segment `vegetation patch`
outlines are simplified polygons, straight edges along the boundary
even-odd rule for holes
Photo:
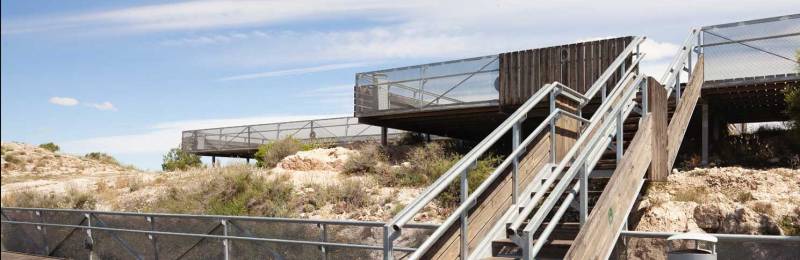
[[[2,206],[7,207],[46,208],[58,208],[81,209],[86,209],[90,210],[96,208],[97,200],[93,193],[79,190],[74,188],[70,188],[64,194],[46,193],[31,191],[24,191],[12,193],[2,197]]]
[[[199,156],[189,153],[184,151],[179,148],[172,148],[168,153],[163,156],[162,171],[173,171],[180,170],[184,171],[193,168],[202,167],[202,162]]]
[[[116,165],[120,166],[120,163],[112,156],[105,153],[97,152],[93,152],[86,154],[84,157],[88,159],[97,161],[108,164]]]
[[[174,187],[169,189],[167,194],[152,204],[148,210],[154,212],[188,213],[224,215],[243,215],[277,217],[294,217],[295,204],[293,200],[293,187],[287,176],[268,179],[257,175],[251,168],[243,166],[232,166],[226,168],[219,174],[212,177],[197,188],[189,189]]]
[[[708,193],[705,187],[700,186],[698,187],[688,187],[677,191],[672,196],[674,201],[689,202],[703,203],[705,201],[705,197]]]
[[[58,152],[60,149],[60,147],[52,142],[47,142],[49,143],[44,143],[39,145],[39,149],[40,148],[47,150],[51,152]]]
[[[292,155],[300,151],[307,151],[325,146],[325,143],[315,142],[311,142],[305,143],[291,137],[288,137],[280,140],[270,142],[266,144],[261,145],[255,155],[255,159],[257,160],[257,166],[269,168],[275,167],[281,160],[287,156]]]

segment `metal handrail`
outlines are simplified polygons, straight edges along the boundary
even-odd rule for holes
[[[605,138],[606,132],[618,120],[622,120],[623,116],[616,116],[626,107],[635,101],[632,100],[637,92],[638,86],[644,78],[640,76],[631,85],[632,87],[624,92],[621,103],[613,108],[608,114],[602,113],[611,117],[617,117],[616,120],[604,120],[601,132],[596,135],[592,136],[591,142],[586,148],[580,146],[588,140],[589,136],[583,136],[578,140],[559,166],[554,172],[559,173],[564,169],[572,156],[580,149],[582,152],[575,158],[573,167],[567,170],[545,201],[541,204],[538,210],[523,231],[523,233],[532,235],[535,230],[538,229],[561,195],[566,192],[567,186],[576,176],[581,167],[585,167],[586,160],[591,154],[591,152],[599,152],[596,150],[599,141]],[[539,237],[530,252],[532,256],[535,256],[544,244],[561,216],[554,216],[550,221],[546,229]],[[549,178],[531,201],[536,202],[527,205],[538,205],[537,197],[541,199],[545,191],[556,178]],[[562,203],[560,210],[570,204],[575,195],[571,194]],[[586,128],[592,130],[592,126],[597,124],[601,121],[599,119]],[[578,189],[582,183],[579,182],[573,186],[573,190]],[[586,175],[587,169],[582,169]],[[613,102],[608,102],[605,104],[610,104]]]
[[[679,77],[682,70],[687,67],[691,68],[691,53],[696,45],[701,30],[693,28],[690,34],[683,43],[679,53],[675,57],[666,71],[659,81],[664,84],[664,85],[667,90],[667,99],[672,94],[673,90],[676,90],[676,98],[680,98],[680,87],[675,88],[679,83]]]
[[[429,203],[460,175],[469,169],[471,165],[504,135],[513,128],[518,127],[527,116],[528,112],[546,97],[554,98],[556,94],[567,93],[566,97],[571,98],[582,105],[588,103],[603,87],[613,74],[621,67],[628,75],[642,58],[638,50],[638,46],[645,38],[637,36],[604,72],[587,92],[587,95],[574,95],[575,91],[565,90],[569,88],[560,83],[556,82],[546,85],[532,96],[485,138],[424,191],[420,196],[407,206],[387,224],[394,231],[388,239],[393,240],[400,234],[404,225],[413,218],[416,213]],[[467,197],[465,191],[462,191],[462,205],[456,209],[438,229],[420,246],[420,250],[411,255],[409,259],[416,259],[453,224],[459,214],[463,219],[467,208],[471,207],[478,195],[482,194],[488,186],[489,180],[497,179],[501,168],[508,167],[512,160],[516,163],[517,157],[524,146],[514,146],[516,148],[508,158],[474,191]],[[625,70],[624,63],[628,56],[633,54],[639,55],[631,67]],[[562,111],[554,110],[548,118],[554,117],[554,114],[566,114]],[[514,190],[514,198],[516,201],[517,191],[515,179]],[[543,129],[547,122],[543,122],[537,129]],[[530,135],[525,139],[528,143],[534,135]],[[462,244],[462,255],[464,249]],[[393,246],[389,244],[385,246]]]
[[[571,161],[574,164],[561,179],[560,184],[566,180],[571,181],[584,159],[588,156],[588,152],[592,150],[594,143],[584,147],[583,146],[590,138],[594,138],[603,133],[604,131],[591,135],[581,135],[554,170],[554,174],[558,174],[562,172]],[[522,217],[519,217],[508,226],[507,231],[508,235],[520,235],[516,232],[529,215],[540,202],[543,197],[546,190],[557,178],[549,178],[540,186],[544,188],[538,190],[533,197],[528,201],[523,210],[517,215]],[[602,122],[603,124],[601,129],[605,129],[613,120],[601,120],[606,118],[606,116],[614,116],[614,112],[623,106],[610,107],[615,102],[604,102],[594,115],[590,121],[591,123],[586,127],[586,131],[590,131],[595,128]],[[623,88],[618,86],[612,92],[610,96],[612,100],[620,95],[627,94],[621,98],[625,98],[636,91],[627,91],[631,93],[620,90]],[[627,83],[634,86],[642,80],[642,77],[638,77],[630,73],[626,79],[617,84]],[[566,185],[566,184],[555,187],[556,188],[547,199],[555,195],[559,196],[564,193],[563,187],[559,190],[559,187]],[[544,211],[540,209],[537,215],[541,215],[550,210],[552,207],[543,207]],[[592,142],[596,142],[595,139],[591,139]],[[629,79],[635,81],[630,83]],[[534,215],[534,220],[538,217]],[[574,162],[571,160],[575,158]],[[580,154],[577,153],[581,150]],[[606,110],[613,109],[610,111]],[[635,88],[630,89],[635,90]]]

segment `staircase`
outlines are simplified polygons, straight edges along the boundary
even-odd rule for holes
[[[609,205],[621,208],[608,209],[608,223],[620,226],[631,207],[622,202],[632,201],[642,184],[642,178],[651,160],[660,166],[650,171],[665,176],[671,165],[699,93],[699,82],[687,86],[687,101],[682,103],[678,72],[690,66],[691,62],[675,62],[666,76],[667,88],[657,81],[638,72],[638,64],[644,55],[638,52],[638,46],[645,38],[637,36],[585,93],[579,93],[558,82],[545,85],[481,142],[385,226],[384,247],[390,250],[408,222],[423,208],[452,183],[460,182],[462,203],[408,259],[553,259],[572,258],[569,254],[583,255],[579,250],[589,250],[586,245],[604,214]],[[493,145],[500,141],[504,135],[512,137],[512,152],[472,193],[468,191],[467,177],[472,166]],[[531,122],[527,115],[546,100],[549,104],[549,115],[540,121]],[[603,237],[599,247],[611,248],[621,227],[597,233],[614,239]],[[664,140],[651,141],[654,132],[671,135],[669,144]],[[688,44],[676,60],[686,60],[692,45]],[[621,186],[619,178],[629,181],[627,175],[639,177],[627,186]],[[608,80],[613,76],[620,79],[614,83]],[[666,101],[672,92],[676,93],[670,102]],[[669,121],[681,121],[673,125],[666,126]],[[671,119],[673,114],[681,120]],[[388,253],[386,259],[394,257]]]

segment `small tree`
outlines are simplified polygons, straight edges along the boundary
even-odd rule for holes
[[[162,170],[166,171],[185,170],[191,168],[203,166],[199,156],[189,153],[184,151],[179,148],[172,148],[168,153],[163,156]]]
[[[60,147],[52,142],[47,142],[49,143],[44,143],[39,145],[40,148],[53,152],[56,152],[60,150]]]

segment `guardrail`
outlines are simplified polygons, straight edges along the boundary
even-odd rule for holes
[[[433,107],[448,106],[479,106],[489,104],[495,104],[498,98],[497,81],[499,70],[498,55],[478,57],[426,64],[361,73],[356,73],[355,100],[355,113],[357,117],[391,113],[415,111]]]
[[[491,183],[499,177],[509,166],[513,165],[512,172],[512,202],[517,204],[520,192],[518,185],[519,160],[527,144],[546,127],[550,126],[551,138],[555,138],[555,119],[562,115],[577,119],[582,122],[588,122],[580,116],[555,108],[555,97],[561,95],[579,102],[578,111],[591,100],[598,93],[602,91],[602,98],[605,102],[607,94],[606,81],[615,73],[626,76],[631,73],[643,56],[638,51],[639,44],[643,41],[645,37],[636,37],[629,45],[594,83],[585,96],[571,91],[561,83],[555,82],[547,85],[537,92],[476,146],[432,184],[416,199],[410,203],[387,224],[391,228],[392,232],[387,233],[386,241],[392,241],[401,235],[407,223],[423,208],[458,178],[460,179],[461,205],[447,217],[443,223],[408,259],[418,259],[458,220],[461,224],[460,235],[461,239],[459,247],[461,258],[465,259],[468,255],[466,236],[468,223],[467,212],[474,207],[478,197],[487,191]],[[468,193],[467,173],[470,167],[509,131],[512,131],[512,142],[513,151],[472,193]],[[547,97],[550,101],[551,114],[524,140],[520,140],[521,126],[530,110]],[[627,59],[632,55],[638,56],[630,67],[625,67]],[[550,151],[556,150],[554,144]]]
[[[800,236],[759,235],[739,234],[726,234],[706,233],[719,239],[716,244],[717,250],[717,258],[722,259],[796,259],[800,258],[800,251],[796,249],[800,247]],[[612,254],[612,258],[619,259],[627,259],[633,256],[640,258],[665,258],[667,255],[667,238],[682,233],[674,232],[625,231],[621,231],[619,239]]]
[[[343,143],[376,139],[381,136],[381,127],[358,123],[358,119],[353,117],[343,117],[339,118],[332,118],[262,124],[213,128],[183,131],[181,146],[182,150],[189,152],[227,151],[249,149],[257,149],[259,145],[289,137],[301,140],[316,140]],[[395,136],[405,133],[405,131],[394,129],[388,129],[388,135]]]
[[[366,243],[371,239],[380,241],[379,232],[388,232],[382,222],[340,220],[327,220],[206,215],[144,213],[59,209],[20,208],[2,207],[2,217],[3,249],[7,250],[44,255],[57,254],[79,259],[84,255],[96,255],[102,258],[167,259],[200,258],[212,258],[216,252],[223,258],[261,258],[265,255],[270,255],[275,259],[309,257],[322,259],[346,257],[356,259],[370,259],[385,254],[402,253],[406,254],[416,250],[413,246],[397,246],[388,252],[383,245]],[[423,233],[439,225],[414,223],[409,226]],[[360,235],[376,233],[375,239],[370,235],[364,237]],[[78,239],[83,232],[83,239]]]

